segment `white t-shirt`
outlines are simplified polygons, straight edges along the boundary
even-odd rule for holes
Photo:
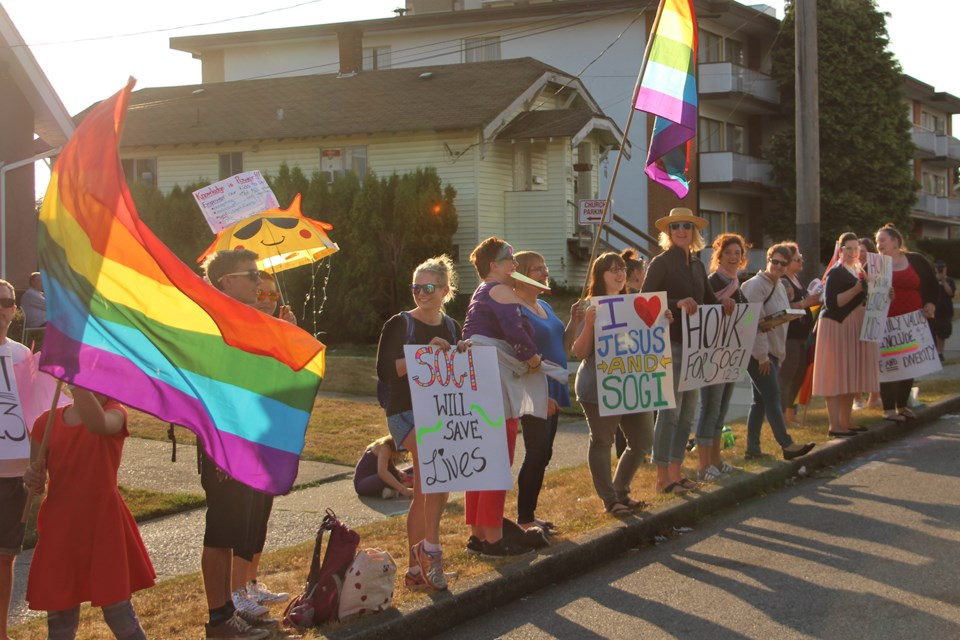
[[[27,458],[5,459],[0,459],[0,477],[21,477],[29,464],[29,448],[27,448]],[[30,350],[22,344],[8,338],[4,342],[0,343],[3,347],[8,347],[12,354],[12,359],[14,365],[28,358],[31,354]],[[14,372],[11,370],[6,373],[12,376]],[[0,440],[0,446],[3,446],[3,440]],[[28,429],[32,428],[32,425],[27,425]]]

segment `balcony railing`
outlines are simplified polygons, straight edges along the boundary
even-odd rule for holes
[[[937,133],[916,125],[914,125],[912,132],[912,138],[921,156],[928,157],[947,158],[960,161],[960,140],[952,136]]]
[[[772,104],[779,104],[780,100],[776,82],[773,78],[758,71],[752,70],[730,62],[706,63],[698,65],[698,76],[699,90],[700,94],[725,93],[739,93],[748,95]]]
[[[923,192],[917,193],[916,210],[941,217],[960,217],[960,199],[943,197]]]
[[[708,152],[700,154],[699,177],[701,183],[731,183],[736,182],[751,183],[768,187],[773,187],[772,170],[772,164],[764,159],[732,152]]]

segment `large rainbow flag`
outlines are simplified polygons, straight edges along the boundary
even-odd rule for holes
[[[38,233],[40,264],[47,300],[46,333],[40,368],[56,377],[103,394],[194,432],[208,455],[224,472],[244,483],[273,495],[288,492],[295,479],[307,424],[324,368],[324,347],[308,333],[236,301],[206,283],[172,253],[139,218],[125,182],[118,147],[133,81],[122,91],[95,107],[81,123],[54,167],[41,212]]]
[[[645,172],[651,179],[673,191],[680,199],[689,192],[689,183],[685,174],[689,168],[690,142],[696,134],[698,103],[695,72],[697,53],[697,25],[692,0],[661,0],[660,17],[654,32],[650,34],[652,44],[635,105],[635,109],[656,115],[649,146]]]

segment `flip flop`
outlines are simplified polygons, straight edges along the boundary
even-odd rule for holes
[[[678,481],[677,482],[679,485],[688,490],[693,490],[698,488],[699,484],[685,477]]]
[[[684,495],[689,491],[683,486],[678,482],[673,482],[658,490],[658,493],[663,494]]]
[[[627,506],[621,503],[615,503],[607,508],[606,512],[614,516],[626,516],[632,514],[632,510]]]
[[[918,416],[909,408],[902,408],[898,410],[898,414],[903,417],[907,419],[914,419]]]
[[[559,531],[558,527],[554,523],[549,521],[545,521],[535,518],[534,523],[539,526],[543,529],[549,534]]]
[[[907,417],[901,414],[890,411],[885,411],[883,417],[885,420],[902,423],[906,421]]]
[[[628,497],[625,501],[621,503],[634,510],[638,509],[642,510],[648,507],[649,504],[641,500],[635,500]]]

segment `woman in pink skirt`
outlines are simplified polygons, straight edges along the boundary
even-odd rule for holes
[[[878,387],[879,343],[861,341],[859,338],[865,311],[864,302],[873,279],[860,265],[858,237],[848,232],[841,235],[838,242],[840,253],[837,263],[827,274],[824,305],[818,323],[813,378],[813,394],[824,396],[827,404],[829,423],[829,436],[834,437],[850,437],[866,429],[851,423],[852,400],[856,394],[878,392]]]

